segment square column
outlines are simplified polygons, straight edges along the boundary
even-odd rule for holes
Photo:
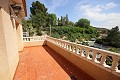
[[[24,44],[23,43],[23,36],[22,23],[17,23],[16,21],[16,28],[17,32],[16,30],[17,36],[18,47],[18,51],[23,51]]]
[[[0,11],[0,80],[12,80],[14,76],[16,68],[17,68],[18,62],[19,60],[18,47],[17,39],[16,30],[14,23],[13,23],[9,14],[10,13],[8,13],[1,8]]]

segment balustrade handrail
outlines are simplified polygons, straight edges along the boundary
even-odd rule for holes
[[[75,43],[76,42],[70,42],[65,40],[57,39],[52,37],[46,36],[36,36],[34,37],[23,37],[23,41],[26,42],[42,41],[45,41],[46,40],[64,49],[73,53],[86,59],[95,63],[97,63],[97,65],[99,64],[104,67],[108,67],[111,71],[116,71],[114,72],[120,73],[120,54],[113,52],[104,50],[91,47]],[[109,62],[112,64],[108,64],[107,62],[108,60],[106,59],[108,59],[112,62]]]
[[[47,35],[46,40],[64,49],[76,54],[76,55],[81,56],[87,59],[88,60],[93,62],[99,64],[104,67],[108,67],[111,71],[116,71],[114,72],[120,73],[120,54],[118,53],[113,52],[104,50],[91,47],[79,44],[72,42],[71,42],[64,40],[53,38],[48,36]],[[107,62],[108,60],[106,59],[110,58],[111,60],[111,64],[108,64]],[[90,58],[90,54],[91,56],[93,58]]]
[[[84,47],[96,50],[99,50],[101,53],[101,51],[106,52],[110,54],[111,54],[115,55],[120,56],[120,54],[118,53],[105,50],[92,47],[79,44],[74,43],[76,42],[71,42],[64,40],[51,37],[47,36],[47,40],[49,38],[59,41],[61,41],[67,43],[73,44]]]
[[[29,42],[40,41],[44,41],[46,38],[46,36],[34,36],[32,37],[23,37],[23,41],[25,42]]]

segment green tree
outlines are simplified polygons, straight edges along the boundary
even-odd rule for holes
[[[74,22],[71,21],[70,20],[68,25],[73,26],[74,26]]]
[[[48,15],[47,10],[47,8],[45,8],[44,4],[43,4],[38,1],[32,3],[32,7],[30,7],[31,14],[30,17],[32,21],[32,25],[35,29],[36,28],[37,31],[36,31],[38,35],[41,35],[41,27],[45,27],[46,25],[47,13]]]
[[[49,25],[53,26],[56,26],[57,24],[57,19],[56,14],[55,14],[51,13],[53,14],[48,14],[47,22],[47,26],[51,26]]]
[[[96,40],[96,42],[101,44],[115,47],[120,48],[120,32],[118,26],[115,27],[108,31],[108,33],[107,37],[105,37],[101,39]]]
[[[76,24],[77,27],[89,28],[90,26],[90,21],[87,19],[85,19],[81,18],[81,20],[80,18]]]
[[[65,26],[65,17],[61,16],[61,26]]]
[[[106,41],[107,41],[110,43],[108,44],[116,47],[119,47],[120,49],[120,32],[118,26],[117,26],[113,28],[109,31],[107,38],[106,36]]]
[[[62,23],[60,19],[58,17],[57,23],[58,21],[58,26],[62,26]]]
[[[65,22],[66,27],[69,23],[68,14],[66,14],[65,21]]]
[[[29,19],[25,20],[24,18],[22,21],[23,31],[25,32],[29,32],[29,35],[32,36],[33,36],[33,35],[35,32],[35,30],[32,26],[32,21]]]
[[[96,34],[97,36],[96,31],[94,28],[92,29],[89,28],[87,29],[85,28],[76,27],[72,26],[62,26],[60,27],[52,27],[52,36],[51,34],[52,37],[65,39],[70,41],[74,41],[73,42],[77,39],[80,41],[82,41],[82,39],[89,40],[92,38],[96,38]],[[91,29],[89,30],[93,32],[94,33],[85,32],[88,30],[89,31],[88,29]]]
[[[31,27],[32,29],[32,21],[29,19],[25,20],[24,18],[22,21],[23,31],[25,31],[25,32],[29,30]]]

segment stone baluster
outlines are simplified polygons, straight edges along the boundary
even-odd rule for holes
[[[67,51],[69,48],[69,44],[67,42]]]
[[[41,41],[39,37],[35,38],[38,40],[35,41]]]
[[[30,37],[30,41],[35,41],[34,38]]]
[[[42,39],[42,37],[37,37],[37,41],[41,41]]]
[[[42,41],[43,39],[43,37],[38,37],[38,41]]]
[[[27,39],[29,40],[26,41],[30,41],[30,40],[29,36]]]
[[[89,53],[89,49],[87,47],[85,50],[86,56],[85,56],[88,60]]]
[[[71,44],[69,44],[69,51],[71,51]]]
[[[27,41],[27,38],[25,38],[25,41]]]
[[[107,55],[105,54],[107,53],[101,52],[101,59],[100,64],[103,65],[104,65],[106,58]]]
[[[63,43],[61,41],[61,47],[63,47]]]
[[[59,41],[57,39],[57,44],[55,44],[59,46]]]
[[[55,40],[53,40],[54,45],[55,44]]]
[[[70,44],[68,42],[68,51],[70,48]]]
[[[76,46],[74,43],[73,46],[72,52],[76,53],[75,52]]]
[[[61,40],[61,47],[63,47],[63,44]]]
[[[30,41],[33,41],[31,40],[35,38],[30,37]],[[34,41],[35,41],[36,40],[34,40]]]
[[[92,61],[94,62],[95,61],[97,52],[93,50]]]
[[[114,56],[112,56],[113,60],[111,69],[113,70],[111,71],[115,71],[116,70],[119,59],[118,57]]]
[[[60,46],[60,41],[58,41],[58,46]]]
[[[64,41],[64,48],[66,48],[66,43]]]
[[[58,41],[56,41],[56,45],[58,45]]]
[[[27,41],[27,38],[25,38],[25,41]]]
[[[73,52],[76,53],[76,44],[74,44],[73,48]]]
[[[70,51],[72,51],[72,44],[70,44]]]
[[[72,46],[71,51],[74,52],[74,47],[75,47],[72,43]]]
[[[77,55],[78,51],[78,47],[76,43],[76,47],[75,52]]]
[[[60,48],[62,45],[61,40],[60,42]]]
[[[57,44],[57,39],[56,41],[56,46]]]
[[[54,40],[54,44],[56,44],[56,40]]]
[[[24,37],[23,40],[24,41],[26,41]]]
[[[24,41],[26,41],[26,38],[24,38]]]
[[[65,45],[65,44],[63,41],[63,49]]]
[[[83,50],[82,46],[81,48],[80,46],[80,54],[78,55],[82,56]]]

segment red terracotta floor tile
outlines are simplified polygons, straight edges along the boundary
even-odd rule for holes
[[[19,53],[20,59],[16,72],[14,76],[14,79],[12,80],[71,80],[70,77],[71,76],[76,76],[77,80],[95,80],[88,75],[79,69],[75,66],[60,55],[53,50],[47,46],[37,46],[35,47],[30,47],[24,48],[23,52],[21,52]]]

